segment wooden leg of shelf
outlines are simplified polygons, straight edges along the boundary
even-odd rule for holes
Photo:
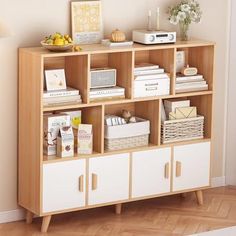
[[[49,223],[50,225],[51,215],[47,215],[49,216],[44,216],[43,219],[42,223],[41,230],[42,233],[46,233],[48,231]]]
[[[187,193],[182,193],[180,194],[181,198],[186,198],[187,197]]]
[[[27,224],[31,224],[32,223],[34,214],[28,210],[27,209],[26,216],[26,222]]]
[[[115,210],[116,214],[120,215],[121,213],[122,208],[122,204],[120,203],[121,204],[116,204],[115,206]]]
[[[197,200],[199,205],[203,205],[203,194],[202,190],[197,191],[195,192]]]

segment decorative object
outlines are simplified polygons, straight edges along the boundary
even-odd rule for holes
[[[180,108],[176,108],[175,112],[170,112],[169,115],[169,120],[180,119],[194,118],[197,117],[197,108],[195,107],[178,107]]]
[[[45,70],[45,75],[46,87],[47,91],[52,91],[65,89],[67,88],[66,84],[65,71],[64,69],[57,69],[55,70]]]
[[[54,34],[46,37],[45,38],[42,42],[41,40],[41,45],[45,48],[51,51],[58,52],[70,50],[73,48],[73,43],[71,38],[68,34],[62,35],[62,34],[57,32],[57,33]]]
[[[100,43],[103,37],[103,29],[102,18],[101,5],[101,1],[77,1],[75,2],[71,2],[71,9],[72,33],[73,39],[75,44],[81,44]]]
[[[159,31],[160,31],[160,9],[161,8],[157,7],[156,18],[156,30]]]
[[[130,120],[130,119],[132,116],[131,112],[127,110],[122,110],[122,116],[125,120],[128,124]]]
[[[74,138],[73,131],[71,126],[63,126],[65,127],[60,127],[57,139],[57,156],[62,158],[67,157],[73,157],[74,155]]]
[[[189,65],[187,65],[187,66],[182,68],[181,73],[186,76],[193,76],[197,75],[198,71],[198,69],[194,67],[189,67]]]
[[[182,68],[183,69],[185,65],[185,51],[177,51],[176,54],[176,71],[177,73],[181,72]]]
[[[43,149],[43,153],[46,155],[56,155],[57,136],[58,136],[59,131],[60,127],[65,126],[70,126],[70,116],[65,114],[45,114],[43,117],[43,126],[44,134]]]
[[[182,0],[180,3],[174,6],[169,7],[168,14],[169,12],[169,19],[170,23],[176,25],[179,23],[180,29],[180,37],[182,41],[187,41],[189,38],[188,32],[190,24],[193,22],[195,23],[199,23],[201,19],[202,14],[199,3],[195,0]]]
[[[121,31],[118,29],[114,30],[111,34],[111,41],[114,42],[124,42],[126,39],[125,33]]]
[[[80,124],[78,130],[78,146],[77,153],[80,154],[92,154],[93,150],[93,136],[92,125],[88,124]]]

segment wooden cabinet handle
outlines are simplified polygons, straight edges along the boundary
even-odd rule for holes
[[[79,192],[84,192],[84,175],[81,175],[79,178]]]
[[[176,177],[180,177],[181,176],[181,172],[182,166],[181,162],[177,161],[176,164]]]
[[[92,174],[92,190],[96,190],[97,188],[97,182],[98,178],[97,174]]]
[[[165,171],[164,176],[166,179],[169,179],[169,163],[166,163],[165,166],[165,168],[164,173]]]

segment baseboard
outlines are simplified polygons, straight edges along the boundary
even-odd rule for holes
[[[10,222],[19,221],[25,219],[25,210],[21,209],[15,209],[17,210],[7,211],[0,212],[0,224],[2,223],[6,223]]]
[[[226,180],[225,176],[220,176],[222,177],[216,177],[211,179],[211,186],[214,187],[221,187],[226,185]]]

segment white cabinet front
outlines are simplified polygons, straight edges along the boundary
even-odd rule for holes
[[[129,154],[121,154],[117,155],[114,155],[102,157],[94,158],[89,159],[89,196],[88,201],[89,205],[101,204],[111,202],[128,199],[129,195]]]
[[[141,197],[155,195],[170,192],[171,166],[171,148],[162,148],[164,149],[159,149],[137,152],[133,153],[132,160],[132,198]]]
[[[201,187],[205,187],[210,185],[209,179],[210,177],[210,142],[205,142],[201,143],[174,147],[173,180],[173,191],[178,191],[197,188]]]
[[[86,163],[85,160],[76,160],[74,161],[69,161],[47,164],[43,164],[43,205],[42,209],[44,213],[69,209],[85,206],[85,191],[86,193],[85,185],[86,176],[85,178]]]

